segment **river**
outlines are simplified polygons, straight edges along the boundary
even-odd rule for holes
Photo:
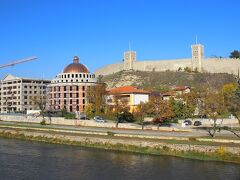
[[[0,180],[11,179],[40,179],[45,180],[52,179],[56,180],[63,179],[88,179],[105,180],[112,179],[116,180],[120,179],[124,180],[128,179],[147,180],[154,179],[169,180],[173,179],[196,180],[204,179],[211,180],[225,179],[229,180],[233,179],[238,180],[240,179],[240,164],[217,162],[202,161],[166,156],[159,156],[145,155],[122,152],[116,152],[97,149],[79,147],[73,146],[49,144],[16,140],[12,139],[6,139],[0,138]]]

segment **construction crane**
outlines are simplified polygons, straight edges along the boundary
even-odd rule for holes
[[[0,65],[0,68],[2,68],[10,66],[14,66],[14,65],[26,62],[31,61],[37,59],[37,57],[33,56],[31,57],[30,57],[19,60],[14,61],[3,65]]]

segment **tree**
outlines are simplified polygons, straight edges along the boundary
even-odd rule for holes
[[[120,119],[120,114],[125,113],[123,112],[128,112],[129,110],[128,106],[127,105],[128,101],[122,98],[118,95],[116,93],[113,97],[113,103],[114,105],[112,107],[112,111],[114,112],[116,120],[116,128],[118,128],[118,124],[120,123],[122,119]]]
[[[180,119],[185,118],[184,115],[184,106],[183,101],[176,101],[176,100],[172,98],[169,102],[170,102],[171,108],[173,112],[174,115],[173,116]]]
[[[40,116],[42,116],[42,121],[41,123],[45,124],[45,118],[44,120],[45,115],[45,111],[47,106],[47,99],[46,95],[40,95],[39,93],[39,95],[32,97],[32,100],[31,98],[33,105],[35,105],[36,108],[40,110]],[[51,118],[50,120],[50,125],[51,123]]]
[[[238,58],[239,60],[240,56],[240,51],[236,50],[235,50],[231,52],[229,57],[232,58]]]
[[[205,102],[205,111],[209,118],[211,118],[213,121],[213,127],[208,130],[210,136],[213,137],[214,137],[217,129],[218,129],[217,124],[217,119],[221,113],[225,111],[224,100],[224,99],[221,93],[217,91],[209,90],[211,91],[207,92]]]
[[[149,103],[145,103],[141,102],[137,107],[135,113],[134,111],[134,116],[137,121],[141,123],[142,127],[143,130],[144,128],[144,119],[147,114],[148,114],[149,107]]]
[[[197,92],[196,90],[192,90],[190,93],[186,93],[182,95],[183,103],[184,104],[183,115],[186,118],[192,118],[194,115],[195,111],[197,107],[198,101],[198,97]]]
[[[224,98],[224,103],[228,111],[232,113],[238,120],[240,126],[240,97],[238,93],[239,90],[236,84],[232,83],[228,83],[230,84],[227,84],[222,87],[222,91]],[[231,132],[236,135],[236,136],[240,138],[240,136],[234,128],[226,127],[225,126],[225,130],[227,130]]]
[[[87,90],[87,103],[88,101],[87,110],[89,110],[90,108],[91,112],[87,111],[89,113],[95,115],[95,114],[99,114],[104,113],[105,104],[106,88],[106,84],[102,83],[98,83],[98,84],[94,86],[90,86]]]

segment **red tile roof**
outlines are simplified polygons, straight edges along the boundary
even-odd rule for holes
[[[151,94],[149,93],[151,92],[147,91],[140,89],[136,88],[138,87],[130,86],[123,86],[121,87],[113,88],[106,91],[110,94]]]
[[[174,91],[170,91],[162,94],[164,95],[162,96],[175,96],[176,94],[176,92]]]
[[[177,91],[183,91],[187,89],[191,89],[190,88],[189,86],[176,86],[172,88],[174,89],[172,90]]]

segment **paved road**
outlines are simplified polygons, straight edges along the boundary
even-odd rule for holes
[[[198,129],[192,129],[192,132],[177,132],[171,131],[171,132],[152,130],[141,130],[125,129],[107,128],[89,127],[77,126],[57,125],[49,125],[43,126],[39,124],[29,123],[9,122],[0,121],[0,126],[3,125],[13,126],[40,127],[58,129],[66,130],[94,132],[101,132],[105,133],[110,131],[114,133],[125,134],[138,135],[153,136],[157,136],[176,137],[196,137],[209,136],[208,132],[206,130]],[[229,137],[233,137],[235,136],[231,133],[227,131],[221,131],[221,133],[217,132],[216,135],[217,136]]]

